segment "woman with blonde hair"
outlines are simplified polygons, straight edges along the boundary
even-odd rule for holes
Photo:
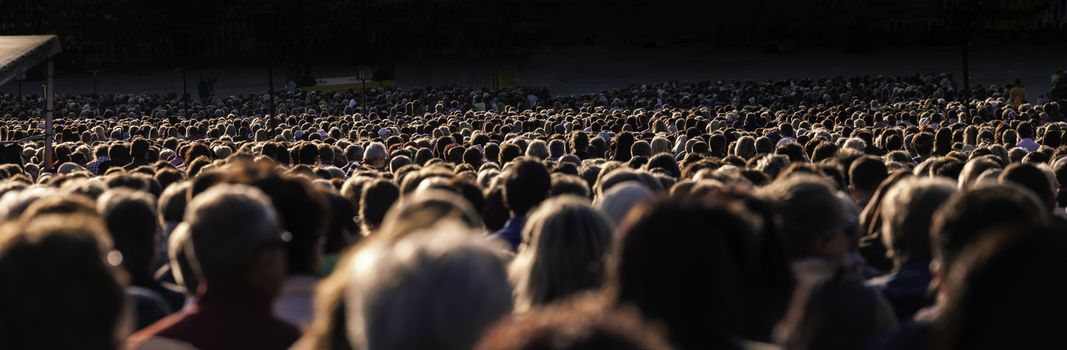
[[[603,258],[611,243],[612,226],[604,216],[588,204],[587,200],[574,196],[563,196],[549,199],[531,214],[522,232],[528,244],[522,248],[510,267],[510,273],[516,288],[516,307],[521,311],[566,298],[582,291],[598,288],[603,280]]]

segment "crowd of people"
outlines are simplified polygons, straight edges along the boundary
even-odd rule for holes
[[[554,96],[544,89],[377,89],[366,93],[281,93],[273,114],[263,93],[187,101],[176,95],[58,95],[52,149],[44,149],[41,98],[0,95],[0,349],[940,349],[1063,348],[1067,254],[1067,119],[1058,102],[1026,100],[1008,86],[980,86],[962,95],[950,75],[932,74],[773,81],[674,82],[639,85],[579,96]]]

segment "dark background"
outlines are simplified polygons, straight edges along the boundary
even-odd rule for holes
[[[0,0],[0,35],[27,34],[59,34],[65,51],[57,62],[59,72],[80,72],[92,69],[150,69],[185,64],[191,66],[263,61],[268,53],[290,76],[319,63],[384,64],[398,60],[449,58],[486,59],[521,57],[535,50],[606,45],[644,47],[699,44],[711,48],[734,47],[759,47],[771,51],[786,51],[798,48],[823,47],[861,53],[885,47],[961,45],[965,40],[975,45],[1046,45],[1067,42],[1064,10],[1067,0],[855,0],[736,1],[636,0],[541,1],[521,0],[367,0],[363,1],[227,0],[160,1],[149,0]],[[272,22],[277,38],[263,38],[265,22]],[[257,15],[276,10],[276,18],[261,18],[257,29]]]

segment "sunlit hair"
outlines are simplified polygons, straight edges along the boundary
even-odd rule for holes
[[[482,218],[469,202],[459,195],[453,192],[434,189],[429,189],[403,198],[390,209],[382,222],[381,228],[376,234],[382,236],[386,239],[395,240],[418,230],[423,229],[443,220],[454,220],[470,229],[482,229],[483,225]]]
[[[507,279],[502,246],[470,231],[464,223],[442,221],[428,229],[412,233],[394,242],[379,240],[361,248],[349,263],[349,282],[344,290],[348,338],[355,349],[471,349],[489,326],[512,311],[512,291]]]
[[[541,160],[547,159],[550,156],[547,144],[541,140],[535,140],[531,141],[526,150],[525,155],[526,157],[535,158]]]
[[[882,200],[880,208],[882,238],[892,259],[899,265],[909,261],[921,261],[930,259],[930,228],[934,212],[953,195],[957,192],[956,184],[945,178],[912,177],[903,179],[893,186]]]
[[[604,256],[611,243],[612,226],[605,217],[589,205],[587,200],[573,196],[564,196],[550,199],[540,205],[529,217],[523,229],[524,241],[529,242],[520,252],[511,265],[511,274],[516,286],[516,302],[518,310],[524,310],[561,299],[581,291],[598,287],[603,280]]]
[[[277,243],[284,236],[280,234],[279,219],[268,197],[256,188],[244,185],[217,185],[193,198],[186,211],[185,222],[188,226],[200,280],[207,282],[218,279],[240,278],[246,275],[255,256],[265,246]]]

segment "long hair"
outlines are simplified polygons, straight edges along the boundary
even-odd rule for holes
[[[604,256],[610,246],[612,227],[605,217],[589,205],[585,199],[574,196],[563,196],[548,200],[532,213],[525,226],[523,233],[529,243],[519,254],[511,266],[511,274],[516,287],[517,307],[522,310],[549,303],[588,289],[597,288],[603,280]]]

